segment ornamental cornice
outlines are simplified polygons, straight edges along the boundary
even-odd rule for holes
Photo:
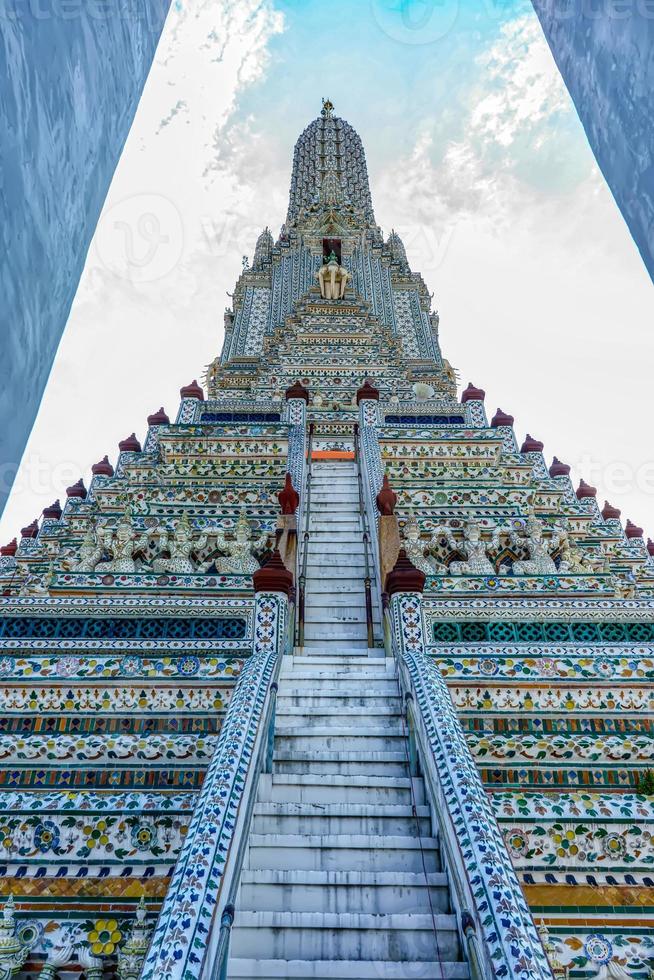
[[[226,599],[168,596],[122,596],[64,596],[58,597],[24,596],[3,598],[0,610],[1,617],[16,616],[58,616],[67,615],[85,617],[93,616],[106,617],[140,617],[148,614],[158,617],[204,617],[217,618],[233,615],[235,610],[243,611],[250,619],[254,606],[254,597]]]
[[[441,599],[432,595],[424,595],[423,608],[433,623],[440,619],[471,620],[478,619],[482,621],[504,619],[524,621],[536,619],[551,620],[583,620],[594,619],[604,622],[616,621],[623,622],[654,622],[654,599],[621,599],[611,598],[601,599],[564,597],[548,598],[531,597],[516,599],[493,596],[452,599]]]

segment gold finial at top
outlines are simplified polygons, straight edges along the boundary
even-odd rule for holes
[[[322,106],[321,115],[327,117],[331,117],[333,112],[334,108],[333,104],[329,98],[325,100],[323,97],[322,102]]]

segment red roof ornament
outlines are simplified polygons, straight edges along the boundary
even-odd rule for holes
[[[358,406],[361,400],[374,400],[378,401],[380,397],[380,391],[372,384],[371,379],[366,378],[362,386],[357,390],[356,397],[356,403]]]
[[[634,524],[631,520],[627,520],[625,528],[625,532],[627,539],[634,539],[643,537],[643,529]]]
[[[582,479],[580,479],[579,486],[576,491],[577,498],[580,500],[584,499],[595,498],[597,494],[597,489],[588,484]]]
[[[528,433],[520,449],[520,453],[529,453],[542,452],[544,447],[544,443],[534,438]]]
[[[37,520],[34,520],[31,524],[21,529],[21,537],[25,539],[32,539],[37,537],[39,529]]]
[[[195,378],[190,385],[186,385],[180,389],[180,397],[183,399],[196,399],[200,401],[204,401],[204,394],[203,390]]]
[[[283,515],[294,515],[299,504],[300,498],[298,493],[293,486],[291,474],[287,472],[285,478],[284,488],[277,495],[277,496]]]
[[[284,565],[278,549],[275,549],[269,561],[263,566],[253,573],[254,593],[265,592],[280,592],[288,596],[293,586],[293,575]]]
[[[15,556],[18,549],[18,545],[15,537],[13,540],[4,546],[0,547],[0,557],[11,557]]]
[[[469,383],[467,388],[463,391],[461,399],[462,404],[472,400],[484,402],[485,397],[485,392],[483,389],[477,388],[471,383]]]
[[[426,578],[425,573],[415,567],[407,557],[405,549],[401,549],[395,566],[389,573],[386,579],[386,586],[385,590],[389,596],[398,593],[423,592]]]
[[[606,500],[601,513],[604,520],[618,520],[622,512],[608,503]]]
[[[92,474],[95,475],[109,476],[110,477],[114,475],[114,468],[110,463],[106,454],[104,458],[92,466]]]
[[[134,432],[129,437],[119,442],[119,449],[121,453],[137,453],[141,452],[141,445],[138,439],[136,437]]]
[[[74,484],[66,489],[67,498],[74,498],[85,499],[88,494],[83,481],[81,478]]]
[[[379,511],[382,516],[390,516],[394,514],[394,510],[397,502],[397,495],[391,488],[387,474],[384,474],[382,487],[377,495],[376,500],[377,506]]]
[[[42,514],[44,519],[53,520],[59,520],[62,515],[62,509],[58,498],[53,504],[43,509]]]
[[[571,468],[569,465],[564,463],[554,456],[553,461],[549,469],[549,473],[552,478],[563,476],[569,476]]]
[[[152,414],[147,417],[147,422],[149,426],[166,425],[170,423],[170,420],[162,406],[158,411]]]
[[[300,381],[296,381],[292,386],[286,389],[285,396],[286,400],[297,399],[303,399],[308,405],[309,399],[309,391]]]
[[[654,541],[650,538],[648,538],[647,545],[647,550],[650,556],[654,556]]]
[[[491,427],[499,427],[501,426],[512,427],[515,421],[513,416],[503,412],[499,407],[491,421]]]

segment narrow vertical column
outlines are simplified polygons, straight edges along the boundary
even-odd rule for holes
[[[484,428],[488,426],[488,422],[484,405],[485,393],[483,389],[476,388],[472,383],[469,383],[467,388],[463,392],[461,398],[461,403],[465,406],[466,418],[467,423],[475,427]]]
[[[383,477],[377,430],[380,422],[379,401],[379,393],[367,379],[364,384],[357,392],[357,402],[359,409],[359,443],[360,451],[356,454],[361,476],[368,523],[373,540],[377,535],[379,524],[379,513],[376,506],[376,498],[382,484]],[[379,551],[373,548],[375,564],[381,594],[383,588],[379,555]]]
[[[293,486],[302,494],[304,486],[304,481],[306,461],[306,427],[307,401],[303,398],[293,397],[288,399],[287,404],[286,418],[290,426],[289,437],[288,462],[287,468],[291,475]]]

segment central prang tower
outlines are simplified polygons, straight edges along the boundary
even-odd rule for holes
[[[312,389],[312,404],[327,412],[337,405],[340,411],[356,409],[356,391],[365,375],[370,377],[390,404],[415,399],[417,389],[421,396],[434,396],[451,407],[456,401],[455,374],[439,353],[437,314],[430,312],[430,296],[420,275],[411,273],[403,243],[393,231],[385,242],[375,221],[363,147],[360,138],[347,122],[333,115],[332,103],[326,101],[321,116],[305,129],[295,147],[287,219],[275,244],[267,227],[258,239],[251,268],[245,267],[234,292],[234,310],[226,313],[223,355],[208,369],[207,382],[211,396],[221,400],[242,397],[282,400],[286,388],[298,379],[298,370]],[[319,272],[332,254],[337,278],[346,280],[338,303],[324,301],[328,294],[320,283]]]
[[[0,553],[0,602],[0,753],[0,894],[7,896],[0,932],[0,975],[171,980],[231,978],[430,978],[549,980],[553,977],[647,980],[654,965],[651,868],[654,861],[654,544],[584,483],[573,489],[565,462],[546,463],[540,440],[516,441],[512,416],[499,409],[489,422],[482,389],[469,384],[458,397],[455,372],[442,355],[429,293],[394,231],[385,239],[376,223],[361,139],[327,102],[295,146],[288,215],[276,242],[266,227],[236,285],[221,354],[207,369],[206,385],[186,384],[174,422],[162,408],[150,415],[145,439],[122,439],[114,466],[106,456],[93,466],[89,489],[80,480]]]

